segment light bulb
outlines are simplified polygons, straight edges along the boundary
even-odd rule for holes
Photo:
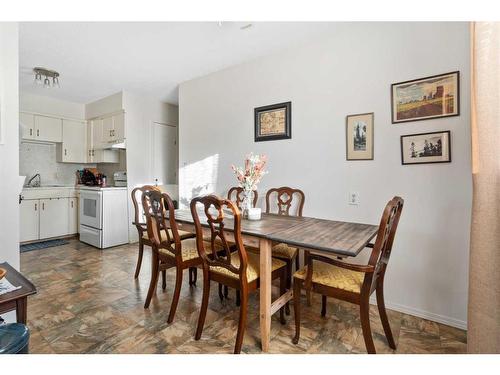
[[[38,71],[35,75],[35,82],[37,85],[41,85],[42,84],[42,80],[41,75]]]
[[[50,80],[46,77],[44,80],[44,88],[50,88],[51,84],[50,86]]]
[[[58,77],[53,77],[53,87],[58,87],[58,88],[60,87],[58,79]]]

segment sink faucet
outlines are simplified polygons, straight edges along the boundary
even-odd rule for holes
[[[31,178],[28,182],[28,186],[33,187],[40,187],[41,183],[41,178],[40,174],[37,173],[32,177]],[[34,179],[38,178],[37,179],[37,180]],[[34,182],[32,181],[35,180]]]

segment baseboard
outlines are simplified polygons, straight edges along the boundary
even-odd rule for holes
[[[392,310],[422,318],[436,322],[455,327],[460,329],[467,330],[467,322],[460,320],[441,315],[410,307],[386,301],[386,308]],[[370,303],[376,306],[376,298],[372,297],[374,298],[370,298]]]

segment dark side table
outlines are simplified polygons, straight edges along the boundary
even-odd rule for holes
[[[0,267],[7,271],[5,277],[13,286],[21,286],[21,288],[11,292],[0,295],[0,314],[15,310],[16,310],[16,314],[17,322],[20,323],[26,324],[27,316],[27,297],[36,293],[36,287],[20,273],[6,262],[0,263]]]

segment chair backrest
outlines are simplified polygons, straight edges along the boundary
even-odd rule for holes
[[[237,274],[242,282],[247,282],[247,273],[248,259],[246,251],[242,241],[241,230],[241,216],[240,211],[235,203],[228,199],[221,198],[214,195],[207,195],[192,199],[190,206],[191,212],[194,220],[196,232],[196,239],[198,252],[203,261],[204,266],[216,266],[224,268],[235,274]],[[231,263],[231,248],[227,240],[226,235],[225,222],[230,221],[229,218],[225,218],[225,212],[232,215],[234,242],[240,261],[239,268]],[[219,249],[208,258],[205,247],[202,223],[210,228],[210,243],[212,249]]]
[[[148,235],[153,244],[153,248],[166,248],[172,252],[180,260],[182,260],[181,249],[181,242],[175,217],[175,209],[172,199],[166,194],[155,189],[146,191],[142,195],[142,204],[146,218],[147,229]],[[167,241],[162,241],[162,233],[165,233]],[[170,231],[166,230],[170,227]]]
[[[142,219],[143,212],[142,207],[142,196],[144,192],[152,190],[158,190],[157,186],[147,185],[142,186],[134,188],[131,193],[131,196],[134,208],[134,221],[133,223],[136,227],[139,233],[139,238],[142,238],[143,232],[147,231],[147,227],[145,222]],[[138,205],[141,204],[141,206]]]
[[[234,187],[230,188],[227,195],[227,199],[228,199],[236,203],[237,207],[241,210],[242,208],[241,204],[242,204],[244,197],[242,193],[243,193],[244,189],[240,187]],[[258,194],[257,190],[253,190],[253,200],[252,205],[254,208],[256,204],[258,199]]]
[[[295,216],[302,216],[302,212],[304,204],[305,198],[305,194],[301,190],[288,187],[281,187],[277,188],[272,188],[267,191],[266,196],[266,213],[271,213],[272,207],[277,206],[277,213],[280,215],[291,215],[290,210],[294,202],[294,197],[296,197],[297,202],[296,207],[296,211]],[[271,204],[271,198],[275,195],[277,199],[273,199],[273,204]]]
[[[376,283],[378,279],[383,278],[388,264],[392,249],[393,242],[403,207],[405,201],[400,197],[395,196],[392,200],[388,202],[384,210],[380,223],[375,243],[368,263],[376,268],[371,278],[370,283],[372,288],[376,287]]]

